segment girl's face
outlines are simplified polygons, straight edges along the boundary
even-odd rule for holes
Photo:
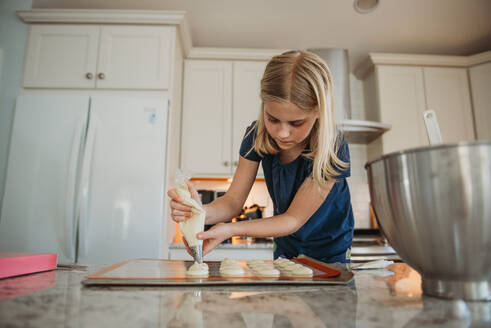
[[[264,103],[264,120],[266,129],[270,136],[274,139],[281,150],[288,150],[304,143],[310,134],[311,130],[319,115],[317,111],[310,111],[304,110],[292,103],[288,102],[280,102],[272,101]]]

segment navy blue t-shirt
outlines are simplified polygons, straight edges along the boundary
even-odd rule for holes
[[[274,238],[275,246],[274,258],[280,257],[293,258],[299,255],[303,254],[328,263],[339,262],[349,262],[349,250],[352,243],[354,223],[349,190],[346,178],[350,176],[350,167],[342,171],[339,171],[340,175],[321,206],[305,224],[298,230],[290,235]],[[248,132],[254,127],[254,123],[248,127],[240,148],[240,155],[246,159],[262,163],[266,184],[274,206],[274,216],[286,212],[299,188],[307,177],[311,176],[313,164],[311,160],[301,155],[291,162],[283,164],[277,155],[264,154],[262,158],[253,148],[256,131]],[[343,137],[337,156],[343,161],[349,163],[349,148]]]

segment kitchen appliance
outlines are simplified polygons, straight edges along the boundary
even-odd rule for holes
[[[197,190],[199,196],[202,204],[204,205],[205,204],[211,203],[214,199],[215,192],[213,190],[209,190],[199,189],[201,190]]]
[[[0,251],[58,253],[58,264],[89,264],[105,263],[138,257],[161,258],[164,240],[164,227],[167,120],[167,100],[163,97],[133,97],[58,95],[22,95],[17,100],[8,161],[5,190],[0,222]]]
[[[4,56],[4,54],[3,56],[4,50],[0,48],[0,77],[2,74],[3,60]]]
[[[216,199],[217,198],[223,196],[226,192],[226,190],[213,190],[199,189],[197,191],[201,201],[202,201],[202,204],[206,204],[210,203]]]
[[[422,275],[422,286],[424,294],[448,298],[462,298],[468,300],[490,300],[491,259],[490,255],[491,223],[491,141],[484,142],[466,142],[418,148],[389,154],[367,164],[370,193],[373,206],[379,226],[399,256]]]
[[[227,190],[215,190],[214,200],[215,199],[221,197],[224,195],[225,195],[226,191]]]
[[[197,190],[203,205],[206,204],[210,203],[218,197],[220,197],[224,195],[226,191],[224,190],[209,190],[199,189],[201,190]],[[232,242],[232,238],[228,238],[221,242],[224,244],[229,244]],[[209,230],[214,225],[205,225],[204,230],[205,231]]]
[[[255,203],[251,205],[243,207],[240,215],[235,219],[236,221],[251,220],[259,219],[263,218],[263,211],[265,207]],[[237,236],[236,240],[240,243],[273,243],[273,237],[257,237],[241,236]]]
[[[355,229],[353,239],[350,255],[351,262],[356,263],[383,260],[400,262],[400,258],[384,237],[378,229]]]
[[[241,219],[243,215],[243,218],[249,220],[259,219],[263,217],[262,213],[265,207],[254,203],[255,204],[249,205],[251,206],[246,206],[245,205],[243,209],[242,208]]]

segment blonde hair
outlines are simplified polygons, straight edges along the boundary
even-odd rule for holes
[[[323,60],[315,54],[304,51],[288,51],[271,59],[267,65],[261,81],[260,92],[262,107],[255,129],[257,134],[253,148],[260,156],[264,154],[277,154],[280,150],[276,143],[266,130],[264,122],[264,102],[290,102],[304,110],[311,111],[318,111],[319,115],[310,133],[310,151],[304,152],[303,156],[313,161],[312,178],[320,188],[327,189],[327,180],[334,180],[340,175],[339,171],[347,168],[349,163],[342,161],[337,155],[340,145],[341,136],[336,127],[333,104],[333,80],[329,69]]]

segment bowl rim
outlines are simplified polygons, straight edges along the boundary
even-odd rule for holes
[[[464,141],[453,143],[448,143],[431,146],[422,146],[403,150],[391,152],[392,153],[385,154],[371,161],[368,161],[364,166],[366,170],[370,166],[376,162],[385,160],[390,158],[412,153],[422,152],[432,150],[450,148],[458,148],[468,146],[478,146],[487,145],[491,146],[491,140],[479,140],[477,141]]]

